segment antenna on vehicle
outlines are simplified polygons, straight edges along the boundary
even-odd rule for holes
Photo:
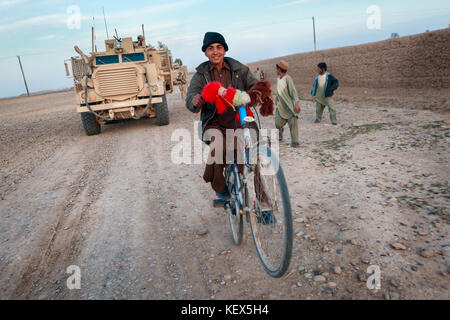
[[[95,52],[97,52],[96,39],[95,33],[94,35],[94,44]],[[95,16],[93,16],[93,27],[95,30]]]
[[[115,40],[114,48],[116,52],[123,52],[123,48],[122,39],[118,37],[117,29],[115,29],[115,36],[113,36]]]
[[[92,52],[94,55],[95,50],[94,52],[95,49],[94,38],[94,27],[92,27]]]
[[[145,48],[146,46],[146,40],[145,35],[144,24],[142,24],[142,30],[143,42]]]
[[[107,40],[109,40],[109,36],[107,24],[105,14],[104,7],[102,7],[104,20],[106,31],[107,36]]]

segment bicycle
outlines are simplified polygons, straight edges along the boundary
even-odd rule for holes
[[[268,138],[269,146],[262,145],[251,137],[249,125],[256,120],[252,117],[248,117],[245,106],[238,108],[244,135],[243,152],[244,163],[242,172],[240,172],[236,163],[226,165],[224,171],[226,182],[231,198],[227,201],[215,200],[214,207],[223,206],[228,214],[233,241],[237,245],[242,244],[244,225],[244,215],[249,224],[254,244],[263,267],[268,274],[275,278],[282,277],[288,269],[292,255],[293,237],[292,214],[289,193],[283,171],[276,156],[271,150],[270,138]],[[269,196],[268,192],[272,187],[274,195]],[[268,174],[262,175],[263,171]]]

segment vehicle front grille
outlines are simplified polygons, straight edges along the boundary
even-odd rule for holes
[[[121,68],[123,69],[109,70],[99,70],[97,74],[100,88],[101,96],[111,96],[137,93],[139,90],[137,79],[137,70],[134,68]]]

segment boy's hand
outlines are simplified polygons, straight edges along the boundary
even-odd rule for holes
[[[201,95],[199,94],[195,95],[192,101],[193,105],[198,108],[199,107],[203,105],[203,99]]]
[[[295,105],[295,111],[296,113],[300,113],[301,111],[300,103],[298,102],[296,102]]]

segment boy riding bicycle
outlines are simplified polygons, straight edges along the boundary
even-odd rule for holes
[[[210,131],[221,132],[224,141],[223,150],[226,150],[226,130],[231,129],[235,130],[241,128],[240,122],[236,121],[238,113],[234,108],[229,107],[222,113],[218,113],[215,103],[207,103],[202,97],[202,91],[207,84],[213,82],[218,82],[225,88],[232,87],[237,90],[248,91],[257,84],[257,80],[250,71],[249,68],[238,61],[224,56],[228,50],[228,46],[224,38],[221,34],[213,32],[207,32],[204,37],[202,49],[209,61],[204,62],[196,68],[197,71],[193,77],[189,86],[186,99],[186,107],[192,112],[196,113],[201,112],[201,120],[202,126],[201,130],[202,140],[206,143],[214,143],[214,137],[208,142],[206,138],[205,132]],[[203,178],[206,182],[211,184],[219,199],[226,200],[230,199],[230,194],[228,190],[223,172],[226,163],[226,159],[223,161],[214,161],[212,164],[209,160],[206,165]],[[213,147],[209,158],[215,158],[215,150]],[[253,127],[257,130],[257,126],[253,123]],[[227,152],[223,152],[224,158]],[[267,95],[263,97],[266,99]]]
[[[270,147],[270,138],[268,146],[260,146],[259,131],[250,107],[262,106],[259,111],[262,116],[274,115],[270,81],[258,81],[246,66],[231,58],[225,57],[228,47],[223,36],[217,33],[209,32],[205,34],[202,49],[209,61],[202,63],[193,77],[187,93],[186,106],[190,111],[196,113],[201,112],[201,137],[204,142],[210,144],[211,149],[208,162],[203,175],[205,182],[210,183],[219,198],[215,203],[222,203],[228,215],[234,243],[240,245],[243,235],[243,221],[245,215],[249,222],[254,243],[263,266],[267,273],[273,277],[280,277],[285,274],[291,260],[293,238],[292,217],[289,194],[283,172]],[[264,155],[269,160],[267,164],[273,169],[272,174],[261,174]],[[243,132],[245,136],[244,147],[236,145],[235,135]],[[249,137],[251,129],[255,129],[256,139]],[[232,162],[227,156],[230,150],[236,160]],[[247,155],[256,150],[255,157]],[[231,130],[231,139],[226,139]],[[223,156],[219,154],[215,157],[217,152],[222,152]],[[243,152],[245,161],[241,161]],[[227,140],[232,140],[230,146]]]

